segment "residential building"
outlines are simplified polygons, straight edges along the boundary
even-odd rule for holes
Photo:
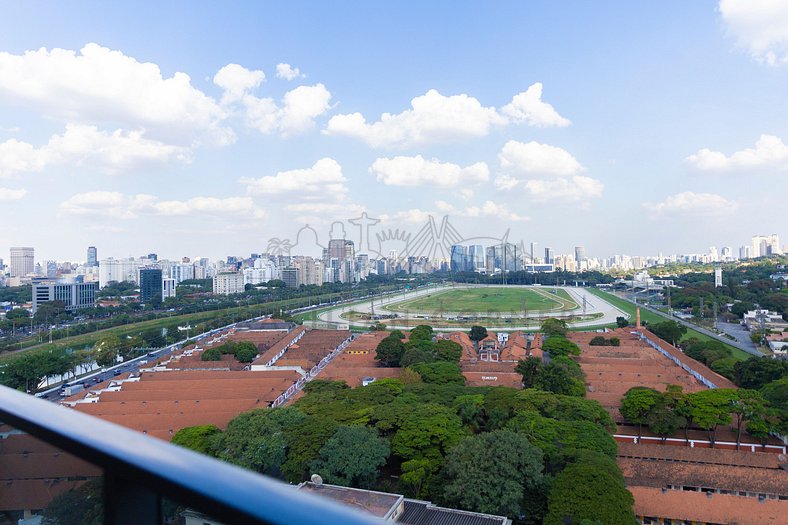
[[[62,301],[65,305],[67,311],[75,311],[79,309],[93,307],[95,306],[96,287],[95,283],[66,283],[53,281],[34,282],[32,290],[32,312],[35,314],[42,303],[54,301]]]
[[[577,266],[580,267],[581,262],[586,259],[586,255],[584,246],[576,246],[574,250],[575,256],[575,261]]]
[[[294,267],[283,268],[281,272],[282,279],[287,287],[298,287],[298,269]]]
[[[10,256],[9,277],[23,277],[34,272],[35,268],[34,255],[34,248],[30,247],[10,247]]]
[[[244,277],[242,273],[238,272],[222,272],[224,273],[219,273],[213,277],[213,294],[228,295],[244,292]]]
[[[782,252],[779,240],[779,236],[776,234],[771,234],[769,235],[754,235],[752,238],[752,250],[749,256],[753,258],[764,256],[781,254]]]

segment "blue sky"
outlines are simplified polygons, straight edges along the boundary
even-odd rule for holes
[[[418,229],[428,216],[446,215],[465,236],[499,236],[510,227],[511,239],[553,246],[559,254],[585,244],[588,256],[704,252],[710,245],[738,247],[756,233],[788,234],[785,201],[788,160],[788,8],[779,0],[727,0],[690,2],[315,2],[249,3],[169,2],[141,7],[132,2],[3,2],[0,30],[0,258],[11,245],[34,245],[40,259],[82,260],[87,245],[98,245],[100,257],[137,255],[155,251],[168,258],[263,252],[270,237],[293,237],[304,222],[326,232],[332,221],[352,218],[365,210],[386,228]]]

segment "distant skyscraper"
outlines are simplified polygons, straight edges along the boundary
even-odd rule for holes
[[[87,261],[86,265],[89,267],[98,267],[97,251],[96,247],[90,246],[87,250]]]
[[[545,260],[544,261],[545,264],[553,264],[555,263],[555,259],[554,250],[550,247],[546,247],[544,251]]]
[[[10,247],[10,264],[9,271],[10,277],[22,277],[30,273],[33,273],[35,269],[34,256],[34,248],[30,247]]]
[[[575,249],[575,262],[579,265],[586,257],[585,252],[585,248],[582,246],[576,246]]]
[[[140,280],[140,302],[145,304],[160,305],[163,299],[163,281],[162,270],[158,268],[144,268],[139,270]]]
[[[46,277],[51,279],[56,277],[57,275],[58,265],[57,267],[57,262],[51,260],[46,262]]]
[[[467,270],[466,265],[468,256],[467,247],[460,245],[451,245],[450,267],[452,272],[462,272]]]

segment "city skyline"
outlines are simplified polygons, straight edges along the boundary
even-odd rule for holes
[[[305,223],[320,229],[366,211],[392,228],[416,228],[429,215],[450,215],[466,236],[500,236],[509,228],[512,238],[567,252],[580,244],[597,253],[693,253],[708,245],[737,247],[755,233],[784,233],[788,222],[781,210],[788,167],[788,125],[785,120],[786,50],[780,24],[788,13],[779,3],[722,1],[641,6],[495,3],[377,4],[355,7],[305,3],[248,7],[245,12],[181,4],[136,9],[90,2],[73,8],[51,3],[9,6],[0,26],[5,38],[0,50],[0,206],[11,218],[0,233],[0,248],[35,245],[42,259],[82,259],[87,245],[121,257],[167,246],[167,253],[200,254],[215,259],[225,253],[255,253],[272,236],[292,238]],[[436,32],[431,20],[444,19],[446,27]],[[31,20],[58,20],[57,24],[35,24]],[[232,39],[221,30],[233,26]]]

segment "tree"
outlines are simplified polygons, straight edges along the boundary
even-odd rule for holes
[[[638,440],[642,435],[642,425],[647,422],[648,416],[654,408],[661,400],[661,394],[655,390],[650,388],[637,386],[628,390],[622,399],[620,411],[623,416],[631,423],[638,425]]]
[[[517,520],[523,513],[523,495],[526,490],[535,488],[541,484],[543,476],[542,452],[532,445],[525,436],[510,431],[498,430],[492,432],[466,437],[454,448],[448,454],[442,469],[442,477],[447,480],[442,490],[442,503],[453,508],[458,508],[489,514],[504,515]]]
[[[420,374],[423,382],[442,385],[445,384],[452,384],[465,385],[465,379],[459,365],[453,362],[441,361],[417,364],[411,367],[411,368]]]
[[[758,357],[752,357],[744,361],[737,363],[734,367],[734,380],[739,387],[750,389],[759,389],[768,383],[779,379],[788,374],[788,361]]]
[[[542,350],[550,353],[550,357],[574,355],[580,355],[581,352],[579,347],[571,341],[563,337],[554,336],[545,340],[542,345]]]
[[[552,359],[548,364],[543,367],[539,376],[538,388],[558,394],[577,396],[581,397],[585,395],[585,391],[584,374],[578,364],[569,357],[559,356]]]
[[[253,343],[246,341],[239,343],[236,347],[234,353],[237,360],[242,363],[250,363],[254,361],[258,353],[256,345]]]
[[[542,360],[536,357],[531,356],[523,360],[519,360],[515,368],[515,372],[521,374],[524,388],[534,388],[538,383],[542,365]]]
[[[221,361],[222,352],[219,347],[215,347],[204,350],[201,355],[201,361]]]
[[[409,341],[417,341],[421,340],[431,342],[433,335],[433,328],[428,325],[419,325],[412,329],[409,335]]]
[[[14,308],[7,312],[5,316],[7,320],[20,320],[27,319],[31,316],[27,309],[19,308]]]
[[[171,441],[171,443],[208,455],[215,455],[215,448],[217,437],[221,434],[221,430],[214,425],[197,425],[199,426],[186,427],[176,432]]]
[[[549,318],[542,322],[541,327],[542,332],[548,337],[553,336],[559,336],[564,337],[568,332],[568,328],[566,322],[562,320],[554,318]]]
[[[403,368],[422,363],[429,363],[433,361],[432,353],[418,348],[410,348],[405,351],[400,361],[400,366]]]
[[[760,390],[763,396],[772,407],[788,410],[788,376],[781,378],[766,384]]]
[[[303,421],[307,417],[296,408],[288,407],[287,408],[257,409],[243,413],[231,420],[225,432],[221,434],[216,446],[218,458],[267,475],[279,476],[281,464],[285,461],[286,445],[284,430]]]
[[[462,354],[462,347],[458,342],[442,339],[434,343],[433,348],[434,356],[436,360],[454,362],[456,363],[460,361]]]
[[[484,327],[475,325],[471,327],[469,334],[469,338],[473,341],[476,346],[478,346],[478,342],[486,338],[488,334],[487,329]]]
[[[616,319],[616,323],[617,327],[622,328],[628,327],[630,323],[629,322],[625,317],[617,317]]]
[[[336,432],[320,450],[319,458],[311,464],[312,469],[319,474],[329,483],[345,486],[358,486],[364,488],[372,487],[377,476],[377,470],[386,463],[390,452],[390,447],[387,439],[379,437],[374,430],[357,426],[351,427],[343,426],[338,428]]]
[[[454,401],[454,406],[458,415],[466,426],[474,433],[479,433],[484,420],[484,394],[470,394],[457,397]]]
[[[690,416],[692,421],[700,428],[707,430],[712,447],[714,447],[717,427],[721,424],[726,424],[731,422],[731,403],[735,396],[735,390],[731,389],[710,389],[691,393],[686,396],[690,405]]]
[[[382,340],[381,340],[376,349],[376,354],[375,358],[380,362],[381,366],[390,367],[398,367],[405,351],[405,346],[400,338],[390,335]]]
[[[745,389],[732,390],[732,407],[731,412],[736,416],[737,434],[737,451],[740,447],[741,433],[744,423],[749,421],[762,419],[765,409],[765,401],[761,393],[755,390]]]
[[[466,433],[461,420],[450,408],[440,405],[429,403],[407,406],[407,410],[399,413],[399,420],[394,423],[396,429],[391,444],[393,453],[404,460],[417,459],[442,459],[446,452],[456,445]]]
[[[682,337],[686,334],[687,330],[685,326],[674,321],[665,321],[660,323],[650,324],[648,328],[652,333],[661,339],[669,342],[675,346]]]
[[[622,475],[611,475],[611,469],[600,468],[597,462],[579,461],[569,465],[557,475],[552,485],[548,503],[548,511],[543,525],[556,525],[579,524],[585,520],[601,522],[607,525],[630,525],[636,522],[632,508],[634,499],[624,485]]]
[[[63,301],[48,301],[38,305],[36,312],[33,317],[36,324],[43,324],[47,322],[53,322],[58,316],[67,312],[65,302]]]
[[[679,428],[687,422],[666,402],[663,396],[655,405],[646,416],[646,422],[652,432],[660,436],[663,442]]]
[[[103,483],[101,478],[93,478],[77,488],[62,493],[53,498],[43,513],[42,525],[99,525],[104,523],[104,506]]]
[[[123,345],[119,337],[113,335],[106,336],[95,343],[94,348],[96,355],[96,361],[99,366],[105,367],[113,365],[117,362],[117,358]]]

